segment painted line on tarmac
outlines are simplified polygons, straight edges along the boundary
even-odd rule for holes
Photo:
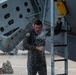
[[[20,66],[14,65],[11,66],[14,67],[19,67],[17,68],[27,67],[27,65]],[[70,68],[67,70],[72,71],[76,71],[76,68]],[[57,70],[64,70],[64,68],[54,68]],[[52,68],[47,67],[47,70]]]
[[[68,68],[69,71],[76,71],[76,68]],[[57,71],[57,69],[60,70],[64,70],[64,68],[55,68]]]

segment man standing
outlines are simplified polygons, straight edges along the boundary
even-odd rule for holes
[[[28,33],[27,33],[25,38],[23,42],[23,46],[25,50],[26,48],[28,51],[28,61],[27,65],[28,71],[28,75],[36,75],[38,71],[39,75],[47,75],[46,62],[44,48],[45,44],[45,40],[41,40],[40,38],[40,42],[35,38],[41,33],[42,29],[43,25],[42,27],[42,22],[40,20],[36,20],[34,24],[33,30],[32,30]],[[43,43],[42,44],[42,42],[43,42]],[[39,43],[40,43],[40,44],[39,45]]]
[[[60,33],[62,29],[62,20],[61,22],[62,18],[58,18],[58,20],[54,29],[54,34],[56,35]]]

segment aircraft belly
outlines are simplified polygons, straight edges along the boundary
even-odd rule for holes
[[[76,49],[75,51],[76,47],[76,37],[74,36],[68,36],[68,58],[73,61],[76,61]],[[49,36],[47,36],[46,41],[46,45],[45,49],[50,52],[51,52],[51,37]],[[64,57],[64,48],[62,47],[58,47],[60,48],[56,47],[55,50],[55,54],[59,55],[60,56]],[[55,44],[59,44],[63,43],[63,39],[62,41],[63,37],[59,34],[57,38],[57,36],[56,35]],[[59,38],[60,36],[61,38]],[[58,37],[59,39],[57,39]]]
[[[66,0],[66,4],[70,13],[65,16],[65,18],[67,22],[70,26],[72,30],[73,33],[76,34],[76,0],[71,1],[73,0]]]

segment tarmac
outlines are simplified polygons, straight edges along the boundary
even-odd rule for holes
[[[0,74],[1,75],[28,75],[27,72],[27,51],[23,51],[19,50],[17,55],[9,55],[5,54],[2,52],[0,52],[0,68],[1,68],[4,61],[5,63],[8,59],[11,63],[12,67],[14,71],[14,73],[12,74]],[[69,60],[68,61],[68,75],[76,75],[76,62]],[[63,74],[64,72],[64,62],[56,62],[55,67],[55,74]],[[51,75],[51,56],[49,52],[46,52],[46,56],[47,70],[47,75]],[[61,57],[56,55],[56,57],[55,55],[56,59],[59,59],[63,57]],[[38,75],[38,74],[37,73],[37,75]]]

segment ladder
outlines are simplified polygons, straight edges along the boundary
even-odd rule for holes
[[[65,20],[64,22],[64,26],[65,24],[64,29],[63,28],[61,32],[65,33],[64,34],[64,44],[59,45],[61,44],[59,44],[55,45],[54,40],[55,42],[54,35],[54,0],[51,0],[51,12],[52,10],[51,15],[51,75],[68,75],[68,53],[67,40],[67,24]],[[55,50],[54,52],[55,48],[56,47],[64,47],[64,58],[62,59],[55,59]],[[60,74],[55,74],[55,63],[57,62],[61,62],[64,61],[64,73],[62,74],[58,73]]]

